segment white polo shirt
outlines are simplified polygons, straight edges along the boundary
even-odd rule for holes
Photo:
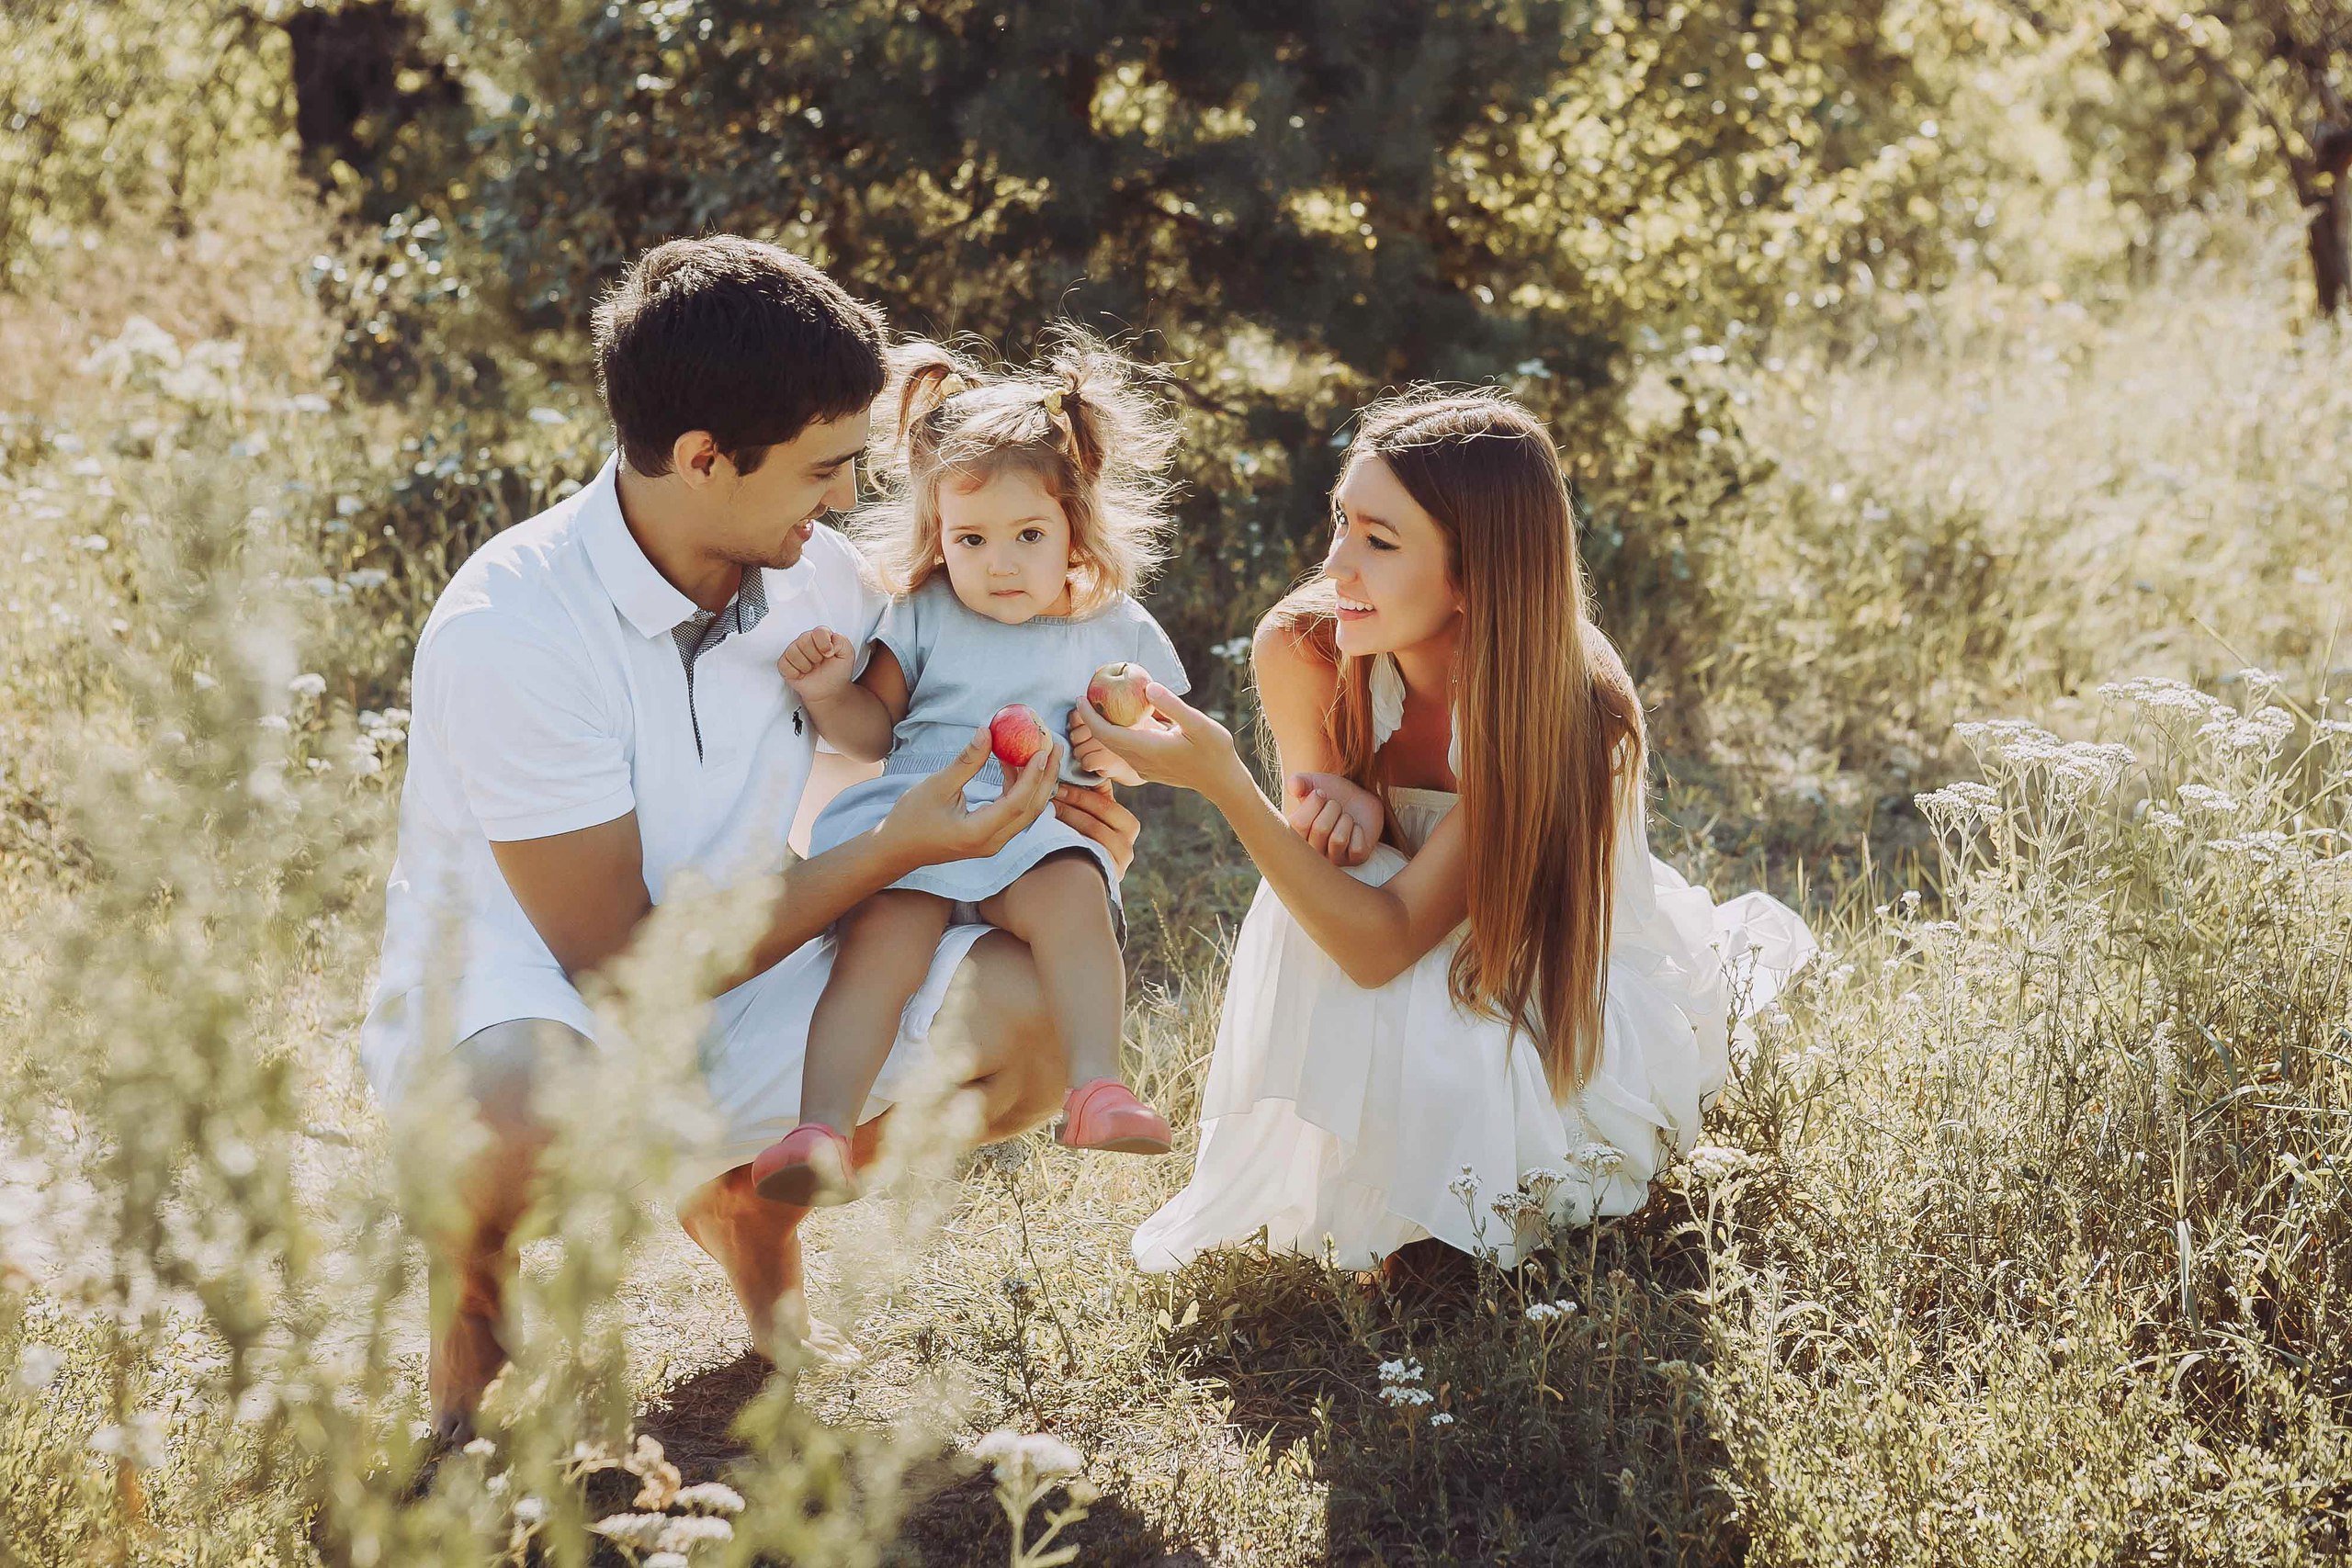
[[[485,544],[458,570],[434,608],[417,645],[398,852],[389,880],[381,965],[360,1042],[363,1066],[381,1092],[397,1084],[424,1025],[426,976],[454,946],[461,964],[449,1043],[506,1020],[548,1017],[593,1035],[594,1018],[517,902],[494,861],[491,842],[559,835],[637,813],[647,889],[658,904],[673,874],[690,867],[716,885],[779,869],[818,739],[775,666],[789,641],[821,624],[865,647],[886,604],[847,540],[820,524],[793,569],[760,571],[722,618],[763,595],[765,615],[715,642],[699,634],[697,606],[653,568],[628,531],[619,506],[614,459],[582,491]]]

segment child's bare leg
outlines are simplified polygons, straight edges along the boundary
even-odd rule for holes
[[[905,1005],[925,979],[952,908],[945,898],[905,889],[886,889],[866,898],[842,918],[833,968],[812,1015],[803,1074],[800,1121],[826,1124],[846,1135],[858,1124],[867,1097],[898,1035]]]
[[[1125,993],[1124,962],[1112,919],[1104,879],[1094,860],[1081,852],[1050,855],[979,906],[983,918],[1028,944],[1046,1004],[1069,1056],[1071,1082],[1081,1085],[1098,1077],[1118,1077]]]

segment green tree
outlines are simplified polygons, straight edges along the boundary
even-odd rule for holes
[[[2010,0],[2018,16],[2042,39],[2092,39],[2123,89],[2122,111],[2135,120],[2146,152],[2125,165],[2145,171],[2150,186],[2179,181],[2170,169],[2185,164],[2206,190],[2222,183],[2241,149],[2250,148],[2280,169],[2303,219],[2316,307],[2323,316],[2352,309],[2352,240],[2347,239],[2346,175],[2352,175],[2352,111],[2345,97],[2346,73],[2352,68],[2352,5],[2334,0]]]
[[[1136,338],[1168,367],[1189,419],[1186,551],[1156,602],[1190,654],[1222,642],[1318,554],[1345,415],[1382,388],[1415,379],[1506,380],[1552,419],[1596,496],[1596,561],[1623,592],[1689,597],[1710,581],[1704,515],[1746,478],[1733,443],[1692,440],[1702,426],[1734,435],[1728,412],[1702,405],[1688,353],[1789,311],[1834,309],[1857,290],[1916,284],[1939,254],[1932,95],[1891,38],[1883,0],[1837,9],[1776,0],[1727,8],[1645,0],[1462,0],[1409,8],[1344,0],[1183,5],[706,0],[545,4],[495,0],[436,12],[438,43],[480,85],[465,135],[421,135],[385,152],[375,199],[406,209],[392,229],[400,285],[348,278],[369,343],[426,344],[403,369],[465,385],[517,359],[577,376],[594,294],[634,252],[677,233],[724,228],[775,239],[812,256],[914,330],[976,333],[1015,355],[1057,313]],[[1621,399],[1634,366],[1654,360],[1690,384],[1691,412],[1664,453],[1626,445]],[[437,320],[395,323],[403,298],[429,299]],[[1611,489],[1619,477],[1649,486],[1639,502]]]

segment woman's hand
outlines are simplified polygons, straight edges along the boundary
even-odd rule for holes
[[[1129,727],[1114,726],[1080,696],[1074,710],[1095,742],[1133,769],[1141,780],[1192,789],[1216,802],[1233,798],[1238,790],[1256,795],[1256,786],[1238,755],[1230,732],[1215,719],[1185,704],[1173,692],[1155,682],[1147,690],[1155,712]]]
[[[1122,877],[1133,863],[1141,824],[1133,812],[1116,801],[1108,784],[1090,787],[1062,783],[1056,791],[1053,811],[1060,821],[1103,848],[1111,855],[1118,874]]]
[[[1338,774],[1310,772],[1289,774],[1284,783],[1284,817],[1294,831],[1337,865],[1348,868],[1363,863],[1380,841],[1385,824],[1385,807],[1379,795]]]

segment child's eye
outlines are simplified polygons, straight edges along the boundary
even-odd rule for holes
[[[1032,527],[1023,530],[1019,536],[1019,542],[1026,544],[1034,544],[1041,542],[1045,536],[1042,528]]]
[[[1383,539],[1376,536],[1368,536],[1368,542],[1374,550],[1393,552],[1399,547],[1396,543]]]
[[[983,536],[974,533],[956,536],[955,543],[968,547],[976,547],[985,543]]]

